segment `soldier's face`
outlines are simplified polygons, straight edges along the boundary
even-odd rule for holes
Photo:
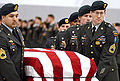
[[[9,14],[5,16],[2,16],[2,22],[6,25],[12,29],[16,27],[17,25],[18,27],[18,12],[16,11],[17,12],[12,12]]]
[[[106,13],[105,10],[97,10],[95,11],[90,11],[90,12],[92,16],[92,21],[94,25],[97,25],[103,22],[104,18]]]
[[[81,16],[80,21],[81,19],[81,24],[86,24],[87,22],[91,22],[92,18],[91,14],[90,13],[86,13],[88,14],[83,14],[85,15]]]
[[[70,27],[70,24],[62,24],[59,29],[59,31],[66,30]]]
[[[71,27],[73,25],[80,25],[80,20],[78,19],[76,19],[70,23]]]

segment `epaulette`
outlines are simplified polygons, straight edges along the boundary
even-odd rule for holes
[[[105,24],[106,26],[112,28],[110,27],[114,27],[109,23],[105,22]]]

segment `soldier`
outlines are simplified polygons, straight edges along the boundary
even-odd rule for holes
[[[79,23],[80,25],[76,25],[72,26],[71,27],[67,29],[65,36],[66,46],[66,50],[71,51],[77,51],[78,49],[78,44],[77,40],[78,32],[80,31],[81,27],[81,26],[83,24],[84,24],[91,21],[90,8],[90,6],[89,5],[85,5],[83,6],[79,9],[79,13],[77,14],[75,13],[71,14],[70,19],[71,20],[75,19],[76,18],[78,19],[78,14],[79,16],[80,23],[79,21]],[[77,16],[77,17],[73,17],[76,16]]]
[[[85,5],[83,6],[78,10],[79,14],[78,18],[80,21],[81,26],[82,25],[88,23],[86,22],[91,22],[92,18],[90,12],[90,6],[89,5]]]
[[[9,3],[4,5],[3,5],[1,9],[1,15],[2,23],[0,29],[0,81],[22,81],[23,79],[23,63],[24,47],[24,40],[21,32],[19,28],[17,27],[18,23],[18,5],[16,4]]]
[[[60,20],[59,23],[59,31],[56,38],[56,49],[61,50],[65,50],[66,46],[65,37],[65,31],[70,27],[69,20],[68,18],[64,18]]]
[[[118,33],[119,40],[118,44],[118,48],[116,56],[116,58],[118,66],[119,78],[120,80],[120,23],[117,23],[113,24],[113,25],[117,31]]]
[[[75,12],[71,14],[69,18],[70,26],[79,25],[80,25],[80,20],[78,18],[78,14],[80,13],[77,12]]]
[[[116,55],[118,44],[118,36],[117,32],[113,26],[109,23],[105,22],[104,19],[106,12],[107,3],[105,3],[102,1],[96,1],[92,3],[91,10],[90,12],[92,16],[92,22],[88,23],[84,25],[83,26],[79,34],[78,40],[79,52],[84,55],[94,60],[97,66],[97,70],[96,77],[97,77],[99,81],[119,81],[118,74],[118,69],[116,61]]]

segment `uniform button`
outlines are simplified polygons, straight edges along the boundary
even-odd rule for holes
[[[15,51],[15,49],[12,50]]]
[[[10,34],[7,35],[10,36]]]
[[[111,70],[114,71],[114,69]]]
[[[22,49],[24,49],[23,46]]]
[[[102,47],[102,45],[99,46]]]
[[[74,45],[74,43],[71,44]]]
[[[61,50],[63,49],[62,47]]]
[[[91,54],[93,54],[93,51],[91,51]]]
[[[22,57],[24,55],[22,52]]]
[[[6,80],[6,78],[1,78],[4,80]]]
[[[93,45],[89,46],[92,47],[93,47]]]
[[[94,58],[91,59],[94,60]]]
[[[23,61],[20,62],[23,64]]]
[[[84,45],[84,43],[81,44]]]
[[[23,68],[20,69],[23,70]]]

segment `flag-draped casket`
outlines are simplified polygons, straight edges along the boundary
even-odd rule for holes
[[[28,77],[28,81],[98,81],[95,77],[96,70],[96,66],[94,61],[76,52],[64,51],[54,50],[39,48],[31,48],[33,49],[26,48],[25,51],[24,58],[25,72]]]

